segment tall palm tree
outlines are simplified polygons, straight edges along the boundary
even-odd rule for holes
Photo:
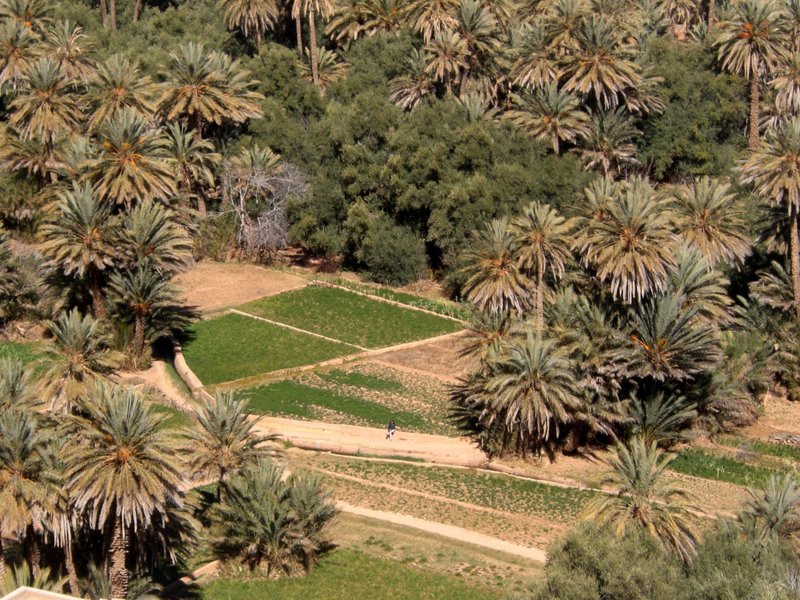
[[[622,537],[630,526],[638,526],[659,540],[685,560],[689,560],[694,552],[700,536],[686,504],[690,497],[688,493],[665,480],[664,472],[674,457],[659,449],[655,441],[647,444],[640,438],[633,438],[628,445],[619,445],[609,462],[613,472],[603,483],[617,487],[618,493],[611,495],[601,494],[587,506],[582,515],[584,519],[608,523],[613,526],[618,538]]]
[[[133,109],[127,107],[120,110],[100,128],[99,135],[101,153],[90,164],[90,177],[95,183],[95,191],[100,198],[111,203],[130,205],[137,201],[155,200],[167,202],[177,191],[173,168],[168,151],[169,143],[162,130],[155,128]]]
[[[640,300],[649,294],[664,289],[670,271],[675,268],[672,199],[656,191],[647,179],[635,178],[626,183],[619,192],[596,207],[587,206],[588,213],[575,244],[585,263],[593,268],[599,280],[609,283],[614,296],[629,303]]]
[[[163,73],[165,80],[162,93],[157,102],[158,109],[168,121],[183,119],[191,124],[198,136],[202,136],[205,125],[211,123],[219,125],[225,122],[242,123],[251,118],[259,118],[263,115],[259,103],[264,97],[253,90],[257,82],[250,79],[250,73],[242,67],[240,61],[232,61],[227,55],[207,50],[203,44],[191,42],[182,46],[176,54],[172,54],[170,62]]]
[[[184,229],[177,223],[174,212],[160,204],[150,201],[142,201],[125,213],[123,223],[121,239],[123,246],[122,250],[131,268],[147,262],[157,271],[166,275],[173,275],[186,269],[192,260],[192,240]]]
[[[517,239],[509,230],[509,223],[506,218],[493,220],[482,230],[466,255],[466,265],[461,271],[468,277],[463,289],[466,298],[476,306],[478,310],[492,314],[509,314],[513,309],[521,316],[531,305],[531,283],[518,268]]]
[[[222,492],[231,477],[249,465],[257,463],[260,459],[278,454],[276,447],[270,443],[280,438],[276,435],[260,435],[256,429],[257,421],[246,412],[247,402],[242,400],[237,400],[233,392],[217,392],[214,399],[205,398],[196,410],[197,426],[185,430],[186,448],[189,458],[188,463],[192,473],[198,478],[215,477],[218,484],[218,499],[222,499]]]
[[[771,87],[776,90],[775,99],[776,106],[779,110],[787,112],[791,114],[800,114],[800,51],[795,51],[786,60],[782,62],[777,71],[776,75],[770,82]]]
[[[743,74],[749,81],[750,89],[748,135],[748,145],[752,150],[759,146],[759,108],[761,79],[768,73],[774,71],[785,51],[787,41],[783,17],[779,4],[774,0],[739,0],[732,4],[729,19],[717,23],[715,44],[718,48],[718,56],[722,63],[722,67],[731,72]]]
[[[129,580],[127,561],[130,544],[137,531],[148,526],[157,514],[164,514],[170,505],[181,506],[185,482],[169,431],[162,426],[165,417],[149,409],[140,395],[131,389],[103,383],[98,385],[87,399],[81,399],[79,415],[70,416],[69,425],[70,434],[64,446],[66,490],[74,500],[76,507],[87,514],[91,527],[111,533],[107,545],[108,566],[112,587],[111,599],[125,599]]]
[[[48,30],[45,42],[46,54],[56,59],[67,79],[87,82],[94,75],[94,62],[89,56],[92,46],[87,40],[82,27],[66,20],[58,23],[52,28]]]
[[[426,56],[426,72],[435,79],[443,83],[448,94],[453,94],[453,84],[457,79],[461,70],[467,66],[467,58],[469,50],[465,40],[456,31],[445,30],[434,37],[424,48]]]
[[[219,0],[218,3],[223,13],[226,26],[230,29],[239,28],[246,37],[253,35],[256,39],[257,47],[261,48],[263,35],[273,28],[278,18],[278,6],[274,0]]]
[[[335,10],[335,3],[331,0],[293,0],[292,7],[292,17],[297,20],[298,25],[301,14],[307,16],[309,27],[309,35],[310,57],[313,84],[319,85],[318,66],[318,44],[316,32],[316,15],[319,14],[323,20],[329,19],[333,14]]]
[[[681,235],[691,246],[700,251],[712,268],[722,260],[728,263],[741,262],[751,253],[751,243],[747,234],[744,213],[735,193],[732,193],[730,184],[717,181],[707,176],[676,189],[676,212],[679,220]]]
[[[739,517],[748,532],[759,542],[764,542],[771,538],[779,538],[786,539],[797,545],[800,532],[800,487],[794,477],[787,475],[780,477],[772,474],[762,489],[756,490],[747,490],[750,497],[745,503]]]
[[[196,198],[199,212],[204,217],[207,211],[206,204],[206,192],[215,186],[215,170],[221,163],[222,158],[220,154],[215,152],[213,144],[209,141],[201,138],[192,130],[188,130],[182,123],[171,123],[167,128],[167,134],[169,141],[169,153],[175,167],[178,192],[180,196]]]
[[[47,325],[60,356],[51,363],[46,372],[44,379],[47,383],[44,389],[44,393],[51,410],[68,412],[79,398],[102,377],[111,374],[120,364],[120,355],[109,348],[108,340],[100,328],[98,321],[89,316],[82,316],[76,308],[68,312],[64,312],[54,321]]]
[[[588,134],[589,115],[581,109],[581,103],[575,96],[551,83],[545,87],[537,90],[530,94],[516,94],[512,96],[514,108],[504,113],[506,118],[538,139],[548,140],[556,154],[560,154],[560,144],[564,142],[575,143],[578,137]]]
[[[128,108],[135,110],[144,118],[148,118],[154,111],[153,101],[158,89],[153,83],[149,76],[142,75],[138,66],[119,54],[114,54],[103,62],[97,64],[94,76],[90,83],[88,94],[90,113],[88,124],[91,130],[96,130],[123,109]]]
[[[768,203],[774,206],[783,208],[788,214],[790,219],[789,234],[789,249],[796,315],[800,318],[800,117],[796,117],[776,130],[769,131],[760,146],[752,152],[748,158],[739,168],[743,183],[753,184],[756,192]]]
[[[61,192],[50,219],[42,226],[41,235],[44,242],[41,249],[66,276],[86,277],[92,299],[95,316],[101,318],[106,314],[103,302],[102,273],[113,266],[118,257],[115,245],[117,238],[117,221],[112,217],[110,205],[100,202],[88,183],[74,184],[72,190]]]
[[[540,331],[544,325],[544,305],[545,275],[547,271],[556,280],[564,274],[566,265],[571,259],[570,247],[577,219],[566,219],[549,205],[533,202],[523,209],[522,214],[513,220],[511,230],[517,238],[519,265],[524,271],[535,274],[536,288],[536,318]]]

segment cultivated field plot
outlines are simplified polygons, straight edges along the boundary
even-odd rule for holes
[[[255,301],[239,307],[241,311],[282,323],[348,343],[372,349],[385,347],[405,342],[414,341],[457,331],[463,327],[460,323],[437,316],[371,299],[343,290],[319,286],[308,287]]]
[[[20,342],[0,342],[0,360],[9,358],[19,360],[26,364],[34,361],[41,357],[42,349],[36,344]]]
[[[458,432],[448,419],[449,402],[447,385],[439,381],[367,363],[334,370],[305,373],[293,379],[268,384],[240,391],[240,396],[250,400],[249,411],[259,414],[350,425],[384,427],[390,419],[394,419],[401,431],[456,436]]]
[[[243,316],[231,314],[198,323],[191,330],[191,340],[184,345],[184,354],[189,365],[204,384],[211,385],[277,370],[307,365],[352,353],[356,350],[350,346],[329,341]]]

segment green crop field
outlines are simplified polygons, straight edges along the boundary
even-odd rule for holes
[[[239,307],[242,311],[290,325],[348,343],[370,348],[379,348],[410,341],[414,341],[456,331],[462,328],[459,323],[437,316],[370,299],[347,291],[319,286],[309,286],[302,289],[288,292],[249,303]]]
[[[201,598],[211,600],[240,600],[246,598],[250,600],[297,600],[339,598],[350,600],[370,600],[389,598],[396,600],[487,600],[502,598],[499,592],[471,586],[455,576],[432,573],[396,561],[373,557],[357,551],[341,549],[324,556],[309,576],[302,578],[271,581],[263,579],[234,579],[222,577],[201,588]]]
[[[324,381],[336,384],[351,386],[373,391],[384,392],[403,392],[405,388],[402,383],[395,380],[353,371],[347,372],[337,369],[331,371],[318,373],[318,376]]]
[[[11,358],[20,360],[26,364],[31,362],[37,359],[42,352],[34,343],[12,342],[8,342],[0,342],[0,360],[7,358]]]
[[[184,345],[184,354],[189,365],[204,384],[215,384],[282,369],[315,363],[354,352],[352,347],[318,338],[240,315],[231,314],[198,323],[191,330],[192,339]]]
[[[700,449],[689,448],[683,451],[670,463],[669,468],[674,471],[693,476],[707,479],[723,481],[744,486],[758,486],[768,479],[770,475],[779,473],[777,471],[762,467],[750,465],[730,457],[715,455]]]

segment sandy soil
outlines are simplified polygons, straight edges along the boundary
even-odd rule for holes
[[[767,440],[771,434],[778,432],[800,435],[800,403],[791,401],[768,394],[765,399],[763,413],[756,424],[740,432],[744,435],[761,438]]]
[[[381,361],[402,369],[440,379],[455,381],[461,376],[477,367],[477,363],[474,359],[464,358],[459,355],[464,343],[464,338],[459,336],[444,340],[421,344],[411,348],[401,349],[385,353],[380,357]]]
[[[263,297],[301,288],[307,284],[307,280],[291,273],[269,269],[245,263],[220,263],[203,261],[196,264],[191,270],[178,276],[175,280],[189,305],[198,307],[202,311],[206,312],[242,304]]]

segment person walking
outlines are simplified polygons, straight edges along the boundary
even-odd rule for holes
[[[386,439],[391,440],[392,440],[397,427],[395,422],[393,419],[388,423]]]

